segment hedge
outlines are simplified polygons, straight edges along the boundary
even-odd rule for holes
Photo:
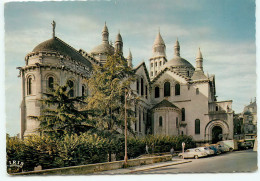
[[[16,160],[24,163],[23,170],[26,171],[32,171],[36,166],[41,165],[43,169],[55,168],[80,165],[95,163],[99,163],[108,161],[108,153],[116,154],[116,159],[120,160],[124,159],[124,138],[122,137],[112,140],[92,134],[90,135],[85,133],[80,135],[67,135],[61,139],[54,139],[47,136],[40,136],[34,135],[23,140],[15,137],[7,137],[7,149],[6,147],[7,155],[7,163],[9,161]],[[149,153],[156,153],[169,152],[172,146],[176,150],[181,150],[181,143],[185,141],[187,149],[195,146],[192,137],[184,135],[182,136],[157,136],[149,135],[144,137],[128,137],[128,158],[135,158],[146,153],[146,144],[149,148]]]

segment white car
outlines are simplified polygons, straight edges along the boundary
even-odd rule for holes
[[[197,149],[201,150],[200,151],[204,152],[208,155],[214,155],[214,150],[211,149],[207,147],[198,147]]]
[[[205,157],[208,155],[204,152],[203,152],[196,148],[192,149],[188,149],[183,153],[178,154],[179,157],[184,159],[185,158],[193,158],[198,159],[200,157]]]

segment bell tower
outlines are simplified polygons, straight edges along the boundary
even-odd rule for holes
[[[165,54],[166,47],[164,41],[161,36],[160,31],[159,31],[154,42],[153,47],[153,54],[151,59],[150,57],[150,75],[151,79],[152,79],[158,75],[161,70],[163,66],[166,62],[166,52]]]

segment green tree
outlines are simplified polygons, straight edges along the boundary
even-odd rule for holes
[[[72,91],[72,85],[71,81],[67,81],[67,83],[63,86],[56,85],[55,88],[48,93],[44,93],[44,97],[41,101],[44,108],[41,116],[32,116],[30,117],[40,121],[40,126],[38,131],[53,137],[58,138],[62,137],[67,134],[71,135],[74,134],[79,134],[86,131],[91,128],[92,128],[91,123],[88,118],[89,112],[81,108],[84,106],[86,106],[85,97],[70,97],[70,91]]]
[[[93,111],[94,115],[92,118],[96,132],[110,139],[110,141],[114,139],[124,132],[125,124],[124,122],[125,118],[125,94],[127,89],[127,93],[131,92],[130,86],[135,80],[135,73],[132,68],[127,66],[127,63],[120,55],[116,54],[108,57],[105,64],[101,66],[97,65],[93,67],[93,71],[92,75],[88,81],[88,83],[91,94],[88,98],[88,109]],[[127,128],[130,133],[134,133],[131,127],[131,123],[135,121],[134,112],[130,109],[134,102],[138,101],[136,94],[132,92],[131,99],[127,101]]]

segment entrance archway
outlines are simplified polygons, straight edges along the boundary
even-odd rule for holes
[[[219,142],[217,141],[222,141],[223,139],[223,131],[221,127],[219,126],[214,126],[212,129],[212,142],[213,144]]]

